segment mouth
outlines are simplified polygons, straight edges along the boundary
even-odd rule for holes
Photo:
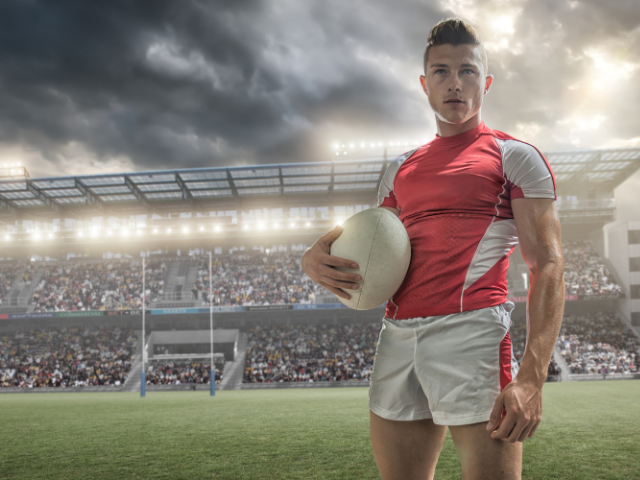
[[[464,102],[462,100],[458,99],[451,99],[447,100],[443,103],[450,104],[463,104]]]

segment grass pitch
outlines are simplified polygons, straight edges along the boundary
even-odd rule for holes
[[[146,399],[130,393],[0,394],[0,479],[7,479],[312,479],[380,479],[369,444],[367,388],[341,388],[218,392],[214,399],[205,392],[147,393]],[[524,479],[624,480],[640,479],[640,381],[608,381],[552,384],[545,385],[543,422],[535,436],[524,443]],[[460,466],[451,438],[448,434],[436,473],[437,480],[460,479]]]

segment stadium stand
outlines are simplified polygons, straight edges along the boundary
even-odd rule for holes
[[[146,385],[176,385],[188,383],[197,384],[208,384],[210,380],[210,371],[211,365],[210,361],[205,363],[194,360],[173,360],[159,362],[157,361],[151,362],[146,369]],[[217,358],[215,362],[216,370],[216,384],[220,384],[224,377],[224,358],[217,362]]]
[[[563,241],[563,249],[565,265],[565,271],[564,275],[567,295],[619,295],[622,291],[621,286],[616,283],[611,274],[603,263],[601,258],[591,242],[586,240],[581,240],[577,241]]]
[[[380,327],[380,323],[355,323],[347,325],[343,324],[297,325],[288,326],[256,327],[250,328],[243,383],[349,381],[369,380],[373,364]]]
[[[35,312],[129,309],[141,308],[142,282],[142,273],[141,260],[123,260],[83,262],[63,262],[45,265],[43,276],[31,299]],[[166,265],[163,260],[147,261],[146,272],[146,289],[147,301],[153,301],[163,290]]]
[[[557,343],[569,367],[572,374],[597,374],[636,373],[640,371],[638,364],[640,360],[640,341],[621,320],[617,313],[605,312],[594,312],[589,314],[577,315],[565,315],[562,327]]]
[[[212,260],[213,291],[212,300],[214,306],[235,305],[261,305],[297,303],[302,304],[314,303],[317,292],[326,292],[326,290],[311,281],[301,268],[301,253],[273,252],[269,254],[258,252],[244,252],[227,255],[215,255]],[[202,298],[209,306],[209,256],[199,258],[197,278],[193,285],[193,292],[196,298]]]
[[[132,364],[132,358],[137,340],[134,329],[108,328],[89,329],[77,328],[68,329],[35,329],[25,333],[21,332],[0,337],[0,387],[19,387],[28,388],[51,387],[113,386],[123,385]]]

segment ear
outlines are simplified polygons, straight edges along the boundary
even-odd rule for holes
[[[490,75],[490,74],[486,76],[484,91],[484,95],[486,95],[489,91],[491,87],[493,80],[493,75]]]
[[[420,82],[423,90],[426,95],[429,96],[429,93],[428,88],[426,82],[426,77],[423,75],[421,75],[420,78]]]

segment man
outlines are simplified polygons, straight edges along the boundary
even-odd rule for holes
[[[400,217],[411,239],[412,260],[404,282],[388,303],[376,354],[369,396],[371,439],[375,460],[384,480],[432,479],[448,426],[462,465],[463,479],[521,479],[522,442],[535,433],[541,419],[543,385],[561,323],[564,300],[563,263],[559,221],[555,200],[555,181],[547,161],[534,147],[485,126],[480,117],[482,101],[494,81],[487,71],[486,51],[474,30],[460,19],[447,19],[432,28],[424,58],[425,73],[419,79],[436,117],[438,135],[433,141],[396,159],[388,168],[379,187],[378,206],[388,209]],[[511,302],[507,302],[506,277],[509,256],[518,240],[531,274],[527,310],[528,340],[519,370],[512,356],[509,334]],[[337,295],[349,299],[348,290],[358,288],[359,275],[336,270],[332,267],[358,268],[352,261],[329,255],[331,243],[341,234],[338,226],[305,251],[301,265],[310,278]]]

